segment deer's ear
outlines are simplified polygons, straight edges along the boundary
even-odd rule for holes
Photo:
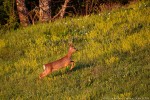
[[[69,46],[73,46],[73,44],[71,43],[69,43]]]

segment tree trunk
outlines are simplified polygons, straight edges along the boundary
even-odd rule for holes
[[[57,18],[63,18],[65,13],[65,11],[70,0],[65,0],[64,5],[62,5],[62,7],[58,13],[53,17],[53,21],[54,20]]]
[[[51,13],[50,6],[51,0],[39,0],[40,14],[39,18],[40,22],[48,22],[51,18]]]
[[[25,0],[16,0],[17,9],[20,21],[21,25],[24,26],[28,26],[30,23],[28,17],[28,13],[27,9],[25,5]]]
[[[65,13],[66,7],[67,9],[67,5],[69,2],[69,0],[65,0],[64,6],[63,4],[62,6],[62,10],[60,14],[60,18],[63,18]]]

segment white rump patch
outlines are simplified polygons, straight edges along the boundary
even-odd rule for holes
[[[43,65],[43,69],[45,70],[45,65]]]

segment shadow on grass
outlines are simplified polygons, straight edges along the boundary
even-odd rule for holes
[[[86,68],[88,68],[94,65],[94,63],[77,63],[73,69],[70,71],[75,71],[80,70]]]

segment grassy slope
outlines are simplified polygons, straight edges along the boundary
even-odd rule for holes
[[[94,15],[83,17],[78,18],[70,19],[69,18],[57,21],[53,23],[45,24],[40,24],[33,26],[28,27],[24,29],[19,29],[15,31],[9,32],[6,34],[1,34],[0,39],[0,99],[57,99],[80,99],[95,99],[102,98],[100,99],[121,98],[133,98],[140,97],[145,99],[150,98],[149,94],[150,92],[150,83],[149,79],[150,71],[150,8],[150,2],[147,1],[129,5],[129,7],[104,12],[99,15]],[[70,42],[73,41],[74,45],[80,50],[74,54],[73,58],[76,62],[76,66],[71,72],[67,69],[63,69],[59,71],[53,73],[42,80],[38,80],[38,76],[43,70],[42,65],[50,61],[53,61],[63,56],[67,53],[68,46],[68,42]]]

